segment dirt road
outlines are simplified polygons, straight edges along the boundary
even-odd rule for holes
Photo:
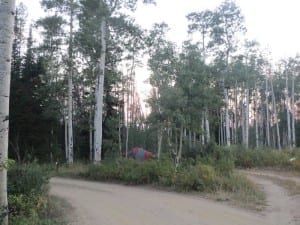
[[[194,196],[149,189],[141,187],[133,187],[120,185],[56,178],[51,179],[51,194],[63,198],[69,202],[73,208],[72,213],[69,217],[72,225],[294,225],[298,225],[293,216],[290,212],[285,211],[280,214],[280,220],[274,218],[274,210],[281,210],[286,208],[287,201],[281,203],[285,205],[276,205],[276,209],[270,207],[270,211],[266,211],[265,215],[228,206]],[[285,192],[277,186],[273,186],[280,189],[271,194],[281,195]],[[268,183],[264,185],[273,185]]]
[[[290,194],[288,190],[282,184],[278,186],[278,180],[284,183],[284,181],[290,181],[294,183],[294,185],[300,185],[300,178],[292,175],[288,173],[282,173],[267,171],[249,170],[251,171],[241,171],[250,179],[256,183],[261,186],[266,194],[268,207],[266,209],[264,213],[267,221],[275,225],[286,225],[284,224],[300,225],[300,195]]]

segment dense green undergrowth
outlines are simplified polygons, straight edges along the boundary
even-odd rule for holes
[[[234,166],[232,161],[227,157],[217,159],[212,157],[210,159],[204,158],[201,160],[189,160],[182,162],[180,167],[175,168],[174,163],[169,160],[140,162],[132,160],[120,159],[113,161],[90,165],[76,164],[72,166],[67,166],[60,168],[59,175],[64,176],[80,178],[97,181],[116,182],[120,182],[124,184],[135,185],[149,185],[166,188],[172,190],[183,192],[193,192],[212,193],[223,192],[234,193],[235,197],[242,201],[256,202],[261,201],[264,197],[258,188],[250,181],[243,176],[238,174],[233,171]]]
[[[63,224],[61,218],[58,214],[53,202],[50,198],[48,194],[48,185],[50,170],[46,169],[46,167],[42,167],[36,164],[31,164],[27,165],[14,165],[8,169],[8,191],[9,213],[9,225],[58,225]]]
[[[290,150],[285,150],[263,149],[241,149],[236,147],[232,149],[232,153],[235,161],[235,166],[241,168],[268,168],[288,170],[292,170],[300,172],[300,149]]]
[[[190,158],[183,160],[179,167],[175,168],[174,163],[170,160],[138,162],[133,160],[120,159],[91,165],[76,164],[72,166],[64,167],[60,168],[60,176],[66,176],[79,177],[91,180],[120,182],[137,185],[142,184],[149,184],[159,186],[165,186],[180,191],[215,191],[222,190],[234,192],[238,191],[249,186],[241,177],[235,175],[233,171],[235,167],[244,168],[262,167],[265,168],[278,168],[294,170],[299,170],[300,154],[299,150],[292,151],[288,150],[274,150],[262,149],[248,150],[240,148],[236,146],[229,148],[223,148],[213,145],[206,148],[195,158]]]

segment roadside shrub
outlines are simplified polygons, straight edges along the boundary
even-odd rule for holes
[[[235,159],[235,165],[238,167],[246,168],[261,167],[272,167],[287,168],[291,168],[292,164],[291,165],[290,158],[292,157],[292,153],[293,152],[284,150],[282,151],[277,150],[261,149],[254,149],[252,150],[236,150],[234,151]]]
[[[231,149],[230,148],[218,146],[214,143],[211,143],[203,149],[202,156],[196,160],[205,163],[203,164],[208,164],[213,166],[216,170],[217,172],[225,175],[228,174],[232,173],[234,168],[234,156]]]
[[[180,191],[213,191],[217,189],[218,185],[218,174],[213,166],[197,162],[193,165],[183,164],[176,172],[174,164],[169,161],[150,161],[140,162],[133,160],[122,159],[114,162],[103,163],[98,165],[90,165],[83,177],[93,180],[106,181],[117,181],[135,185],[146,184],[153,184],[170,187]]]
[[[215,191],[217,186],[217,174],[215,170],[212,166],[199,163],[194,166],[191,166],[187,168],[182,169],[177,173],[174,185],[175,186],[177,190],[186,191],[192,191],[190,190],[199,191]]]
[[[298,157],[293,161],[292,162],[293,168],[297,171],[299,171],[300,173],[300,157]]]
[[[36,165],[18,165],[14,166],[8,170],[8,194],[12,194],[13,195],[18,194],[22,194],[29,195],[33,193],[37,195],[41,195],[45,190],[46,187],[48,183],[49,177],[48,173],[41,168],[40,166]]]
[[[41,216],[45,211],[48,205],[47,186],[49,178],[48,173],[38,165],[34,164],[30,165],[15,165],[9,168],[8,173],[8,192],[9,212],[9,216],[10,224],[17,225],[40,225],[42,220]]]
[[[87,171],[83,176],[90,179],[94,180],[107,181],[119,181],[123,182],[127,184],[132,184],[136,185],[141,184],[164,183],[170,183],[170,181],[162,179],[162,177],[168,177],[172,175],[175,171],[174,166],[167,162],[162,163],[157,161],[150,161],[140,162],[130,159],[122,159],[112,162],[108,162],[97,165],[90,165],[87,170]]]

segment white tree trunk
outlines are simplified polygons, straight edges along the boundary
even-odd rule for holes
[[[158,134],[158,147],[157,158],[159,161],[161,154],[161,148],[163,135],[163,131],[162,127],[159,127]]]
[[[266,129],[267,147],[270,147],[270,128],[269,123],[270,125],[269,116],[269,105],[268,100],[269,94],[268,81],[266,77],[266,91],[265,89],[266,99],[265,103],[266,107]]]
[[[256,144],[256,148],[259,148],[260,147],[259,140],[259,133],[258,122],[259,118],[258,111],[259,113],[258,106],[258,91],[256,87],[256,83],[255,85],[255,136]]]
[[[73,88],[73,80],[72,82],[73,74],[73,25],[73,0],[70,0],[70,29],[69,48],[69,65],[68,84],[68,164],[72,164],[73,162],[73,106],[73,94],[72,96]]]
[[[242,136],[242,143],[245,147],[246,143],[246,137],[245,132],[246,134],[245,123],[245,110],[246,112],[245,107],[244,100],[244,96],[242,96],[242,101],[240,102],[241,106],[241,120]]]
[[[224,143],[224,133],[223,130],[224,132],[223,126],[224,128],[223,119],[223,114],[221,111],[220,116],[220,145],[223,145]]]
[[[129,133],[129,128],[130,124],[129,120],[130,108],[130,101],[129,90],[130,86],[128,81],[127,84],[127,98],[126,115],[126,132],[125,149],[125,155],[127,159],[128,149]]]
[[[103,103],[104,82],[105,68],[106,46],[106,19],[102,17],[101,26],[101,52],[99,66],[99,72],[97,85],[96,96],[96,103],[94,119],[94,130],[95,128],[94,137],[94,162],[99,162],[101,161],[102,141],[102,125]]]
[[[249,88],[247,88],[246,91],[246,105],[245,120],[245,146],[248,150],[249,144]]]
[[[235,107],[234,120],[234,144],[237,144],[237,110],[238,112],[237,107],[238,109],[237,104],[237,82],[236,80],[234,93],[235,99],[235,105],[234,103]]]
[[[255,134],[256,144],[256,148],[259,148],[260,147],[259,140],[259,136],[258,121],[258,109],[256,109],[255,112]]]
[[[278,149],[281,149],[281,143],[280,136],[279,123],[278,118],[276,105],[276,101],[274,91],[273,82],[271,79],[271,86],[272,96],[272,100],[273,108],[274,118],[276,125],[277,141],[277,145]]]
[[[225,87],[224,89],[225,103],[225,118],[226,134],[225,133],[226,141],[226,145],[229,146],[231,145],[230,139],[231,140],[230,134],[229,117],[229,104],[228,91]]]
[[[122,123],[121,119],[122,111],[120,106],[119,104],[119,109],[118,124],[118,136],[119,152],[121,158],[122,155],[122,142],[121,133]]]
[[[89,158],[92,163],[93,160],[93,124],[92,120],[93,122],[92,117],[92,106],[90,107],[89,120],[89,148],[90,152],[89,154]]]
[[[292,91],[291,96],[292,100],[291,105],[291,111],[292,119],[291,117],[292,123],[292,147],[295,148],[296,146],[296,142],[295,125],[295,79],[293,74],[292,81]]]
[[[176,168],[179,166],[182,154],[183,137],[183,127],[181,124],[180,133],[180,138],[179,145],[179,149],[177,153],[176,160],[176,165],[175,163]]]
[[[204,127],[204,117],[202,117],[201,122],[201,145],[203,146],[205,143],[205,139],[204,130],[205,132]]]
[[[65,131],[64,129],[65,137],[65,156],[67,163],[68,161],[68,121],[66,117],[66,115],[64,120],[65,126]]]
[[[287,144],[289,148],[293,147],[291,145],[291,133],[290,116],[290,103],[288,91],[288,76],[286,72],[286,87],[285,91],[286,105],[287,121]]]
[[[210,143],[210,126],[208,116],[208,112],[206,109],[205,116],[205,123],[206,135],[206,139],[207,143]]]
[[[0,215],[4,213],[3,221],[0,221],[2,225],[8,225],[8,213],[7,190],[7,172],[8,146],[9,112],[10,81],[11,73],[11,56],[12,52],[13,32],[14,19],[15,7],[15,0],[1,0],[0,3]]]

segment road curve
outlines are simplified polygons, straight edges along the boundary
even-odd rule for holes
[[[240,171],[243,173],[251,180],[257,184],[261,186],[266,194],[268,206],[264,212],[266,220],[270,223],[276,225],[300,225],[300,194],[295,194],[291,195],[284,187],[280,186],[273,181],[272,178],[278,179],[282,181],[291,181],[295,183],[294,185],[300,185],[300,177],[289,174],[288,173],[267,171],[250,170],[248,171]]]
[[[50,193],[54,195],[62,198],[69,202],[73,208],[71,215],[68,216],[71,225],[169,225],[272,225],[272,223],[267,222],[265,217],[257,213],[241,210],[243,209],[234,208],[195,196],[155,190],[145,188],[111,184],[59,178],[52,178],[50,183],[51,185]]]

